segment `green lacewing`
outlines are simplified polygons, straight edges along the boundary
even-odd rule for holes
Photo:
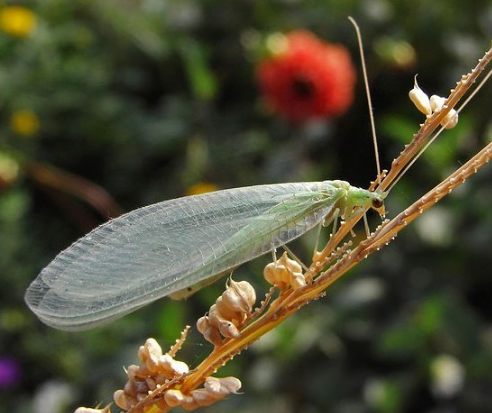
[[[190,294],[236,267],[290,242],[324,221],[333,217],[336,210],[341,218],[347,218],[370,207],[381,210],[385,193],[373,192],[352,186],[344,181],[325,181],[321,182],[272,184],[231,189],[169,200],[135,210],[101,225],[60,253],[38,276],[28,288],[25,298],[29,307],[43,322],[53,327],[66,330],[83,330],[109,322],[165,296],[183,297]]]

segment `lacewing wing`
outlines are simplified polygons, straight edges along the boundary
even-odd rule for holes
[[[323,182],[275,184],[231,189],[165,201],[135,210],[101,225],[60,253],[39,275],[28,288],[25,298],[29,307],[46,324],[63,330],[84,330],[109,322],[164,296],[186,296],[234,268],[293,240],[323,221],[349,189],[367,192],[342,181],[325,181]]]

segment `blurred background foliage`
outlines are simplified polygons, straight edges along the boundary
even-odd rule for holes
[[[376,176],[367,109],[359,70],[355,101],[345,116],[296,126],[267,110],[258,91],[249,39],[274,33],[306,28],[324,40],[348,47],[358,68],[356,37],[346,17],[355,16],[363,32],[383,167],[387,167],[423,119],[406,97],[417,72],[423,90],[444,96],[491,44],[492,8],[488,0],[455,1],[317,0],[234,1],[214,0],[35,0],[18,3],[0,3],[0,412],[60,413],[73,411],[76,406],[111,402],[113,392],[125,382],[122,366],[135,363],[137,347],[152,335],[164,346],[171,344],[185,324],[193,324],[223,290],[222,280],[185,302],[161,301],[100,329],[82,333],[64,333],[44,326],[27,310],[22,296],[39,271],[61,250],[107,218],[143,205],[204,190],[276,182],[342,179],[363,187]],[[324,299],[311,304],[227,365],[219,375],[235,375],[243,381],[243,393],[202,411],[367,413],[372,412],[480,413],[492,411],[492,281],[490,276],[492,235],[492,172],[489,166],[401,234],[395,242],[335,285]],[[444,135],[409,172],[389,197],[387,207],[391,217],[424,193],[492,137],[490,84],[461,115],[458,126]],[[194,366],[212,349],[196,334],[189,338],[181,357]],[[266,287],[260,276],[265,260],[260,259],[236,271],[235,279],[248,279],[260,290]],[[310,233],[293,247],[306,260],[314,242]]]

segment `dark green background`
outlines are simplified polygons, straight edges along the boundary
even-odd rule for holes
[[[37,27],[30,37],[21,40],[0,32],[0,151],[17,159],[25,168],[32,160],[55,166],[103,186],[125,210],[180,196],[192,185],[203,180],[223,188],[277,182],[343,179],[364,187],[376,176],[367,110],[360,73],[353,107],[342,118],[298,128],[267,112],[261,102],[254,75],[255,64],[243,41],[255,31],[261,35],[302,28],[311,30],[325,40],[346,45],[359,68],[355,36],[346,16],[356,17],[363,34],[383,167],[387,168],[424,119],[407,98],[416,72],[425,91],[444,95],[489,47],[492,29],[492,7],[489,1],[435,1],[221,0],[198,1],[178,0],[42,0],[23,4],[36,12]],[[202,411],[216,412],[445,413],[492,411],[492,251],[492,169],[488,167],[397,237],[396,241],[336,284],[324,299],[311,304],[227,365],[218,375],[235,375],[243,381],[243,393]],[[222,280],[186,302],[163,300],[109,325],[89,332],[69,334],[43,326],[26,308],[22,294],[39,271],[62,249],[105,219],[79,199],[37,183],[26,168],[17,181],[0,193],[0,356],[17,358],[23,372],[20,382],[0,392],[0,412],[70,413],[77,406],[111,402],[113,392],[126,382],[122,366],[136,362],[136,348],[151,336],[170,346],[185,324],[193,324],[223,290]],[[444,134],[397,186],[386,203],[390,218],[432,187],[491,139],[489,84],[460,116],[458,127]],[[464,381],[448,396],[435,391],[435,366],[447,355],[462,369]],[[18,109],[30,109],[40,117],[40,131],[30,138],[18,136],[9,125],[11,115]],[[194,332],[181,355],[193,367],[212,349]],[[262,292],[266,287],[260,276],[265,260],[258,260],[236,272],[235,279],[248,279]],[[416,53],[412,65],[398,65],[387,47],[408,42]],[[307,257],[314,241],[309,235],[293,246],[300,256]],[[52,408],[48,400],[61,396],[62,401]]]

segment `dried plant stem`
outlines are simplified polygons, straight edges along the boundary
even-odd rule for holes
[[[362,242],[352,252],[348,253],[335,265],[320,275],[312,284],[279,298],[282,299],[280,303],[272,307],[257,321],[244,329],[239,339],[226,341],[223,345],[216,347],[206,360],[192,373],[186,377],[182,387],[183,391],[189,391],[200,385],[204,377],[212,374],[224,364],[264,334],[274,328],[293,313],[312,300],[318,298],[326,288],[360,262],[389,243],[403,228],[465,181],[469,177],[475,173],[492,158],[492,142],[488,145],[442,182],[393,219],[382,226],[366,240]]]
[[[476,67],[469,73],[462,76],[461,80],[457,82],[456,88],[452,90],[446,102],[446,105],[439,111],[428,117],[417,134],[415,134],[410,144],[406,146],[397,158],[393,160],[391,169],[377,189],[385,191],[398,175],[411,160],[436,129],[439,128],[441,123],[450,110],[454,108],[474,83],[492,59],[492,49],[491,47],[479,61]]]
[[[489,143],[466,163],[427,193],[391,220],[386,220],[371,234],[352,249],[353,241],[343,242],[354,226],[364,216],[365,210],[341,224],[321,252],[315,253],[311,264],[304,275],[305,285],[298,287],[279,290],[278,296],[274,299],[274,290],[270,290],[260,308],[253,312],[249,311],[244,327],[239,326],[240,335],[219,335],[213,351],[194,370],[173,379],[134,406],[128,413],[154,413],[167,411],[172,408],[166,405],[162,407],[162,397],[167,389],[176,389],[186,395],[204,390],[197,389],[213,374],[236,355],[312,300],[318,299],[330,285],[359,263],[391,242],[403,228],[463,183],[469,177],[475,173],[492,158],[492,143]],[[371,185],[370,190],[385,191],[405,173],[407,168],[440,132],[435,132],[447,114],[468,91],[492,59],[492,47],[469,74],[463,76],[451,92],[443,107],[429,115],[411,141],[392,163],[390,171],[383,171]],[[187,331],[171,350],[173,355],[177,352],[186,335]]]
[[[181,389],[186,393],[198,387],[206,377],[214,373],[223,365],[263,335],[275,327],[307,303],[320,297],[326,288],[360,262],[389,243],[405,226],[448,194],[489,161],[492,156],[492,143],[490,143],[466,163],[438,185],[393,219],[385,222],[372,234],[353,250],[348,252],[326,271],[322,272],[327,258],[343,240],[363,214],[362,213],[341,225],[339,229],[330,240],[324,250],[316,255],[309,269],[309,276],[315,278],[313,282],[297,290],[284,292],[270,305],[263,315],[243,329],[239,338],[225,340],[220,346],[216,346],[211,354],[191,373],[184,378]],[[459,101],[470,88],[492,58],[492,49],[490,49],[469,74],[462,77],[457,86],[451,93],[443,109],[428,117],[412,141],[393,162],[391,169],[378,185],[378,190],[385,190],[413,158],[438,127],[445,116]],[[376,188],[376,182],[371,187]]]
[[[454,108],[460,100],[468,91],[492,59],[492,49],[491,47],[479,61],[477,65],[470,73],[463,75],[461,79],[457,84],[456,88],[452,90],[448,98],[445,106],[439,111],[428,117],[418,132],[414,135],[412,140],[392,163],[390,170],[381,181],[379,175],[369,189],[383,191],[387,189],[413,159],[426,143],[431,135],[439,128],[441,122],[449,111]],[[363,212],[345,223],[333,237],[327,245],[317,256],[310,268],[311,273],[315,273],[319,267],[319,263],[325,260],[328,255],[331,254],[334,248],[341,243],[354,226],[362,217]]]

